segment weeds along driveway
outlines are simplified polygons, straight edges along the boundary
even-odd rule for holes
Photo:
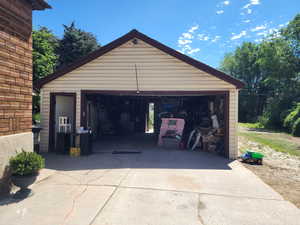
[[[138,154],[111,154],[110,152],[95,154],[86,157],[72,158],[66,156],[46,154],[46,169],[42,171],[40,180],[32,186],[35,193],[32,197],[19,202],[13,202],[8,199],[2,201],[0,208],[0,224],[10,225],[62,225],[66,224],[73,225],[159,225],[216,225],[279,224],[299,224],[300,218],[300,211],[292,204],[288,202],[237,161],[230,161],[220,157],[205,153],[181,151],[168,151],[153,149],[147,149]]]

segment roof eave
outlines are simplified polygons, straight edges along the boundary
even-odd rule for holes
[[[46,1],[42,0],[27,0],[31,5],[32,6],[32,10],[41,10],[50,9],[52,8]]]

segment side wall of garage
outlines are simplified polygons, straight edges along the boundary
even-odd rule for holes
[[[41,151],[48,151],[49,120],[50,104],[50,92],[57,92],[76,93],[76,119],[76,126],[79,127],[80,123],[81,90],[105,90],[128,91],[136,91],[137,87],[141,91],[229,91],[229,134],[230,158],[235,158],[237,155],[237,137],[236,133],[237,125],[237,111],[238,91],[235,86],[183,62],[138,39],[138,44],[134,44],[130,41],[94,60],[44,85],[41,91],[41,124],[43,129],[41,133]]]

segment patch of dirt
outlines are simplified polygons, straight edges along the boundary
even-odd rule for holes
[[[265,162],[263,166],[255,165],[243,164],[243,165],[254,173],[261,178],[264,182],[270,186],[276,191],[283,196],[284,199],[289,201],[296,205],[299,209],[300,207],[300,181],[296,179],[293,178],[294,176],[295,171],[293,170],[285,169],[277,167],[275,167],[266,163]]]
[[[300,209],[300,157],[292,156],[285,153],[277,152],[269,147],[260,144],[255,142],[249,141],[247,138],[239,136],[239,149],[250,149],[254,151],[263,153],[265,155],[264,159],[264,163],[262,166],[256,165],[242,164],[247,168],[253,172],[263,180],[266,184],[270,185],[273,189],[279,193],[287,200],[295,204]]]

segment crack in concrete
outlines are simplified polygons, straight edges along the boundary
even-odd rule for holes
[[[85,186],[85,187],[82,192],[81,192],[73,198],[72,202],[72,206],[68,213],[65,215],[62,225],[65,224],[68,219],[72,213],[75,207],[76,201],[78,199],[86,192],[89,186]]]
[[[51,177],[56,173],[52,174],[43,178],[43,179],[37,181],[33,184],[37,185],[51,178]]]
[[[75,207],[76,201],[78,199],[86,192],[89,186],[92,186],[89,183],[95,180],[97,180],[95,179],[91,181],[88,181],[84,183],[82,183],[82,180],[69,175],[63,174],[65,173],[60,173],[60,174],[68,176],[78,181],[79,181],[80,184],[76,186],[82,186],[84,185],[85,187],[82,192],[81,192],[73,198],[72,202],[72,206],[68,213],[66,214],[62,223],[62,225],[64,225],[72,213]],[[97,179],[101,179],[102,177],[110,171],[113,169],[109,169],[111,170],[105,170],[103,174],[98,178]],[[92,172],[94,170],[90,170],[85,173],[85,175],[86,175]]]
[[[89,186],[86,184],[85,183],[85,188],[78,194],[72,199],[72,204],[71,208],[65,216],[63,220],[62,225],[64,225],[67,221],[72,213],[75,207],[76,201],[78,199],[85,193]],[[67,176],[75,180],[79,181],[80,185],[78,186],[84,185],[81,180],[82,179],[78,179],[74,177],[73,176],[58,172],[59,174]],[[87,173],[91,172],[93,170],[89,170]]]
[[[201,201],[200,198],[200,194],[198,194],[198,201],[197,210],[197,214],[198,218],[202,225],[205,225],[204,221],[200,214],[200,210],[206,207],[205,206]]]
[[[94,217],[89,224],[90,225],[91,225],[95,222],[96,218],[100,215],[103,210],[112,198],[116,192],[119,188],[121,184],[128,176],[131,170],[129,169],[127,173],[121,180],[118,185],[115,185],[114,184],[115,188],[109,197],[105,202],[103,205],[98,211]]]
[[[208,195],[221,197],[238,198],[250,199],[257,200],[277,201],[281,201],[284,202],[287,200],[282,199],[264,198],[248,196],[229,195],[227,194],[216,194],[204,192],[189,191],[170,189],[153,188],[145,187],[137,187],[117,185],[101,184],[88,184],[89,186],[110,187],[114,187],[130,189],[153,190],[151,191],[165,191],[174,192],[191,194]],[[81,185],[79,184],[56,184],[59,185]]]

